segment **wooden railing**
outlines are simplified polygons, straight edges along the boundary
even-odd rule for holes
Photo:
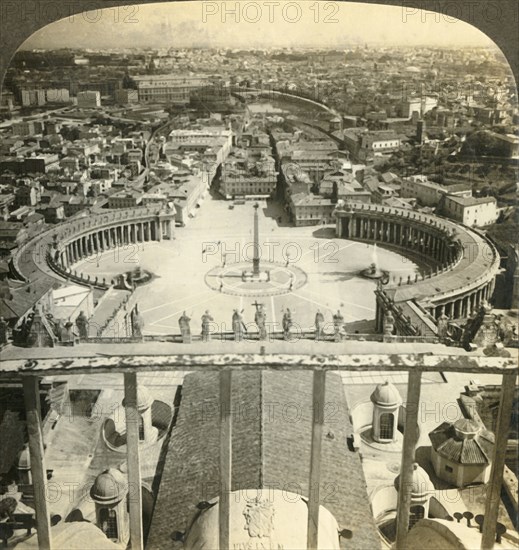
[[[35,491],[36,528],[40,548],[52,548],[52,535],[48,503],[45,497],[47,478],[44,462],[44,445],[41,426],[39,395],[39,381],[42,376],[94,374],[119,372],[124,375],[125,404],[127,424],[127,440],[128,482],[135,487],[140,487],[139,446],[137,415],[137,373],[155,371],[219,370],[220,376],[220,404],[223,411],[231,411],[232,375],[234,371],[263,369],[274,370],[311,370],[314,376],[312,401],[315,407],[311,436],[311,459],[309,467],[310,487],[319,484],[320,476],[322,425],[326,376],[326,371],[408,372],[408,383],[398,505],[396,549],[407,550],[413,467],[418,436],[418,417],[422,372],[451,372],[490,373],[502,375],[501,395],[482,537],[481,548],[487,550],[492,548],[496,538],[498,506],[503,479],[505,455],[502,451],[506,446],[510,424],[517,371],[515,359],[482,357],[416,354],[398,355],[372,355],[218,354],[194,355],[185,354],[161,356],[132,355],[30,360],[12,360],[3,362],[0,378],[18,376],[22,378],[23,382],[33,483],[44,490]],[[230,492],[232,444],[232,419],[230,414],[220,417],[220,466],[221,486],[225,493],[221,495],[219,517],[219,549],[230,549]],[[143,550],[142,510],[142,494],[139,490],[130,500],[131,550]],[[315,491],[309,495],[307,549],[317,549],[319,529],[319,493]]]

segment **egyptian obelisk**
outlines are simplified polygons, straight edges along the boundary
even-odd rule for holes
[[[260,271],[260,260],[259,237],[259,231],[258,210],[259,206],[257,202],[254,206],[254,227],[253,234],[254,232],[253,263],[253,277],[259,277]]]

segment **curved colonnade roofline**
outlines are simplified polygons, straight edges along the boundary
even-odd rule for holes
[[[336,237],[375,243],[416,254],[436,266],[428,272],[405,281],[394,276],[387,286],[379,288],[377,293],[393,304],[412,303],[430,316],[429,324],[444,314],[452,318],[466,317],[491,297],[500,260],[498,252],[488,239],[472,229],[439,217],[386,206],[360,203],[350,203],[336,207]],[[49,290],[58,280],[106,289],[111,286],[110,281],[91,280],[74,271],[72,266],[81,259],[114,247],[153,240],[172,239],[175,211],[152,208],[136,208],[101,212],[89,217],[71,220],[54,227],[25,243],[13,258],[13,271],[22,281],[31,282],[36,279]],[[377,326],[382,322],[377,313]]]
[[[109,210],[91,215],[87,218],[72,219],[53,227],[24,243],[13,257],[11,267],[17,278],[27,283],[36,282],[44,288],[40,289],[39,295],[48,290],[57,282],[69,281],[82,285],[106,289],[111,286],[110,281],[91,280],[73,270],[73,265],[81,259],[101,251],[120,246],[154,240],[172,239],[175,219],[175,211],[147,207],[121,210]]]
[[[500,256],[492,242],[479,232],[449,220],[432,215],[414,212],[404,209],[371,204],[349,203],[339,206],[335,211],[337,237],[376,243],[383,246],[396,247],[405,254],[410,252],[436,265],[428,272],[406,280],[392,278],[387,286],[381,286],[377,292],[379,296],[383,294],[387,303],[400,304],[412,302],[431,316],[432,320],[444,315],[453,318],[466,318],[492,296],[500,262]],[[382,329],[382,321],[378,314],[379,299],[377,301],[377,323]]]

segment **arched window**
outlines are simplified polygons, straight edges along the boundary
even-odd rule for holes
[[[118,540],[118,535],[117,514],[115,509],[106,508],[102,508],[99,513],[100,528],[107,537],[108,538],[114,540]]]
[[[380,416],[380,436],[379,434],[380,439],[392,440],[394,432],[394,415],[390,413],[382,413]]]
[[[410,529],[419,521],[424,518],[425,514],[425,510],[423,506],[419,505],[415,505],[410,507],[409,528]]]
[[[139,415],[139,441],[144,441],[145,439],[144,421],[142,415]]]

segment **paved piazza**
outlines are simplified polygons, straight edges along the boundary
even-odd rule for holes
[[[375,254],[380,268],[405,279],[418,270],[417,264],[391,251],[363,243],[334,238],[334,226],[292,227],[277,218],[283,213],[277,204],[260,201],[259,216],[260,269],[271,270],[270,281],[242,282],[241,271],[252,266],[253,247],[253,200],[229,209],[230,202],[218,200],[208,196],[197,211],[197,215],[183,228],[176,228],[174,240],[131,245],[106,252],[96,258],[90,258],[78,264],[83,273],[108,279],[119,273],[141,266],[156,275],[152,282],[137,289],[137,301],[145,322],[145,334],[170,334],[179,332],[178,320],[184,310],[191,319],[192,333],[200,333],[201,315],[208,309],[221,330],[231,330],[231,320],[234,309],[243,310],[244,323],[252,325],[255,311],[254,302],[263,303],[270,329],[280,330],[283,311],[290,307],[294,324],[304,330],[312,328],[316,311],[320,309],[331,326],[333,313],[340,309],[350,331],[372,332],[375,315],[375,282],[358,277],[358,272],[371,265]],[[255,326],[249,326],[248,330],[256,332]]]

